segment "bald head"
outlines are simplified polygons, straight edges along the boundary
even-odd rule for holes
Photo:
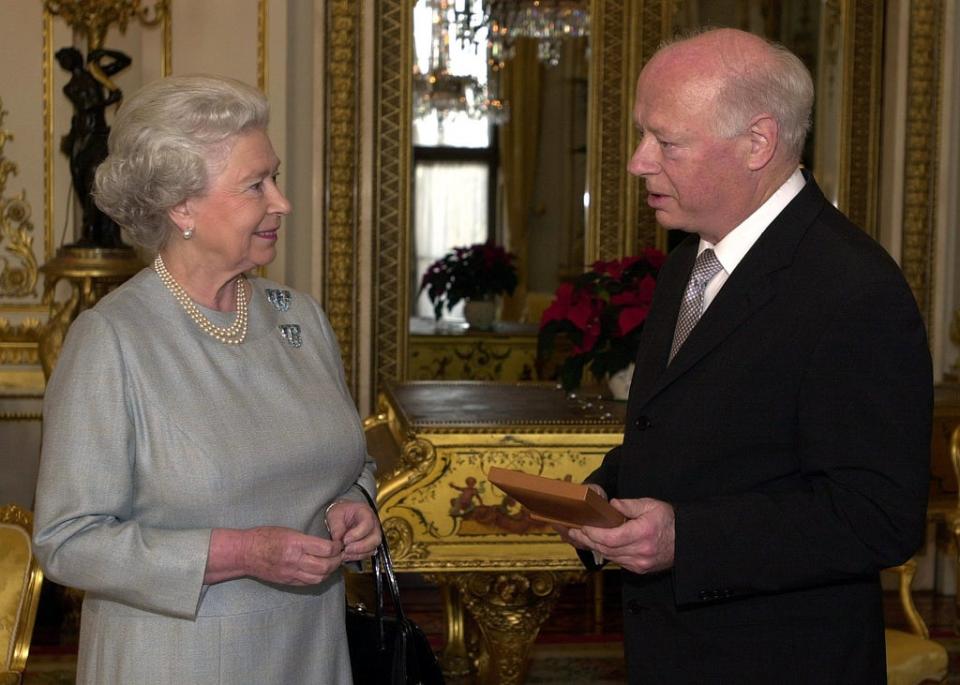
[[[684,86],[689,93],[714,98],[714,124],[717,135],[731,137],[744,131],[755,116],[770,115],[777,123],[781,153],[786,161],[798,162],[809,130],[814,96],[812,79],[808,70],[798,58],[783,47],[746,32],[733,29],[713,29],[676,40],[661,47],[643,70],[645,76]]]

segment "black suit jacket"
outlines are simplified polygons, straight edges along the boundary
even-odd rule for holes
[[[588,481],[601,484],[612,498],[651,497],[671,502],[676,512],[675,564],[670,572],[645,576],[624,572],[625,646],[631,683],[833,683],[877,683],[885,681],[883,622],[878,570],[906,560],[922,542],[928,481],[932,401],[932,372],[923,322],[899,268],[883,249],[828,203],[811,177],[804,188],[765,231],[731,275],[671,363],[667,361],[680,302],[697,251],[698,237],[691,236],[675,249],[661,271],[651,311],[645,324],[632,383],[623,444],[609,453]]]

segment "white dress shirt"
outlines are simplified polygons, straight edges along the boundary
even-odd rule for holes
[[[704,292],[703,311],[708,307],[731,274],[749,250],[773,221],[803,188],[806,182],[799,167],[782,186],[761,206],[715,245],[701,239],[698,248],[698,255],[707,248],[712,248],[718,260],[723,268],[711,279]]]

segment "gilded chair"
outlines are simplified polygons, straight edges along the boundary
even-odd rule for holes
[[[957,577],[957,594],[955,595],[956,613],[954,626],[955,630],[960,631],[960,493],[952,503],[945,506],[932,502],[928,503],[928,519],[932,512],[936,518],[938,513],[946,523],[947,527],[953,535],[953,550],[956,556],[955,561],[955,566]],[[953,428],[949,442],[949,455],[956,479],[956,483],[960,484],[960,424]]]
[[[916,560],[910,559],[904,564],[887,570],[899,574],[899,595],[904,614],[909,625],[909,631],[888,628],[885,630],[887,675],[889,685],[916,685],[929,682],[942,683],[948,671],[948,654],[943,645],[930,639],[928,629],[916,608],[912,595],[912,584],[917,565]]]
[[[32,552],[31,532],[32,528],[32,513],[13,505],[0,507],[0,644],[3,660],[0,664],[0,685],[16,685],[20,683],[26,663],[39,600],[42,575],[39,565]]]

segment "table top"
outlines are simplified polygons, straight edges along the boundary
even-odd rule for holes
[[[563,432],[622,433],[627,403],[600,398],[596,390],[566,393],[554,383],[504,383],[477,381],[413,381],[388,385],[383,393],[397,413],[399,419],[408,431],[417,433],[437,431],[480,432],[486,431],[543,432],[546,427]]]
[[[409,333],[412,338],[431,337],[471,337],[492,338],[525,337],[536,338],[538,331],[538,324],[505,321],[495,321],[491,330],[480,330],[472,328],[465,322],[447,321],[436,321],[430,318],[412,317],[410,321]]]

